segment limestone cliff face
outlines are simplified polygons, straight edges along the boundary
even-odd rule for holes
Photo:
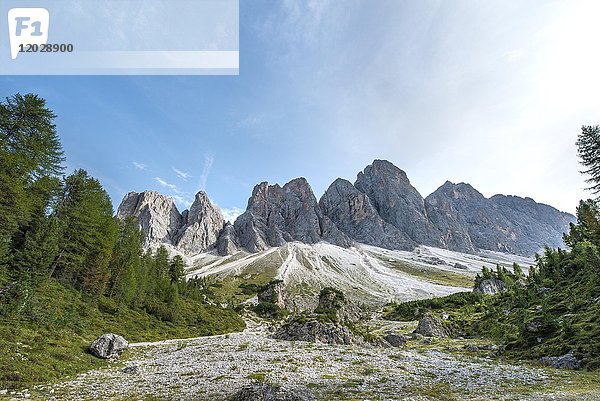
[[[404,233],[415,243],[436,246],[441,246],[439,230],[429,220],[424,200],[417,190],[412,186],[405,172],[401,170],[388,161],[382,160],[375,160],[372,164],[366,167],[363,172],[359,173],[354,186],[360,191],[367,195],[382,219]]]
[[[319,204],[324,214],[344,233],[350,238],[358,242],[386,248],[412,250],[417,244],[406,234],[382,219],[366,194],[359,191],[348,180],[336,179],[330,186],[320,200]]]
[[[218,238],[224,226],[223,218],[219,209],[213,206],[204,192],[196,194],[195,200],[189,211],[179,212],[172,198],[162,195],[155,191],[145,191],[140,193],[131,192],[126,195],[120,205],[117,212],[117,218],[123,219],[130,216],[136,218],[140,227],[145,234],[145,247],[154,247],[164,244],[172,245],[188,255],[193,255],[215,247]]]
[[[200,253],[215,246],[218,238],[224,226],[224,221],[221,213],[219,209],[213,206],[205,193],[201,191],[196,194],[195,199],[184,219],[182,227],[180,228],[173,244],[185,253],[191,255]]]
[[[281,246],[287,242],[296,241],[307,243],[315,243],[325,240],[342,245],[349,245],[349,241],[345,237],[328,219],[324,219],[313,192],[305,178],[298,178],[289,182],[282,187],[277,184],[273,185],[263,182],[255,187],[245,212],[236,220],[234,225],[238,243],[243,247],[253,252],[262,250],[268,247]]]
[[[145,191],[140,193],[132,192],[126,194],[119,207],[117,213],[117,218],[123,219],[129,216],[135,217],[146,236],[145,241],[145,246],[150,246],[162,243],[172,244],[182,224],[182,217],[177,208],[172,198],[162,195],[155,191]]]
[[[263,182],[255,186],[245,212],[237,218],[234,224],[224,223],[220,210],[212,205],[205,192],[199,192],[189,210],[180,213],[172,199],[153,191],[127,193],[118,209],[117,217],[135,216],[146,235],[146,246],[170,244],[189,256],[215,249],[222,256],[242,250],[254,252],[296,241],[311,244],[323,241],[346,247],[358,242],[390,249],[410,250],[419,245],[429,245],[464,252],[475,252],[481,249],[513,253],[528,256],[540,251],[546,245],[553,247],[562,246],[562,234],[576,217],[547,205],[537,203],[531,199],[512,196],[496,195],[488,199],[468,184],[447,182],[424,199],[411,184],[405,172],[386,160],[376,160],[358,174],[355,184],[342,179],[335,180],[318,202],[308,182],[303,178],[294,179],[283,186]]]
[[[469,251],[471,247],[475,249],[483,249],[525,255],[530,255],[540,251],[545,244],[554,248],[563,246],[562,233],[568,231],[568,224],[575,220],[574,216],[560,211],[550,206],[538,203],[529,198],[522,198],[514,196],[496,195],[488,199],[467,184],[455,184],[448,182],[426,198],[429,215],[434,222],[451,240],[445,244],[448,248],[463,251]]]

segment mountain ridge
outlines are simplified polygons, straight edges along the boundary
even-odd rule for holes
[[[488,250],[530,256],[547,246],[562,247],[562,234],[576,217],[545,204],[539,203],[530,198],[499,194],[487,198],[469,184],[446,182],[425,198],[414,188],[405,172],[387,160],[375,160],[359,173],[354,184],[342,178],[336,179],[318,200],[305,177],[296,178],[283,185],[261,182],[254,187],[245,211],[233,223],[224,221],[220,209],[211,203],[207,194],[201,191],[196,196],[191,208],[180,213],[173,200],[155,191],[131,192],[125,195],[117,211],[117,218],[135,217],[146,236],[146,246],[170,245],[189,257],[215,248],[223,256],[240,251],[257,252],[296,241],[311,245],[323,241],[347,248],[355,242],[396,250],[411,250],[421,244],[462,252],[474,253],[480,250]]]

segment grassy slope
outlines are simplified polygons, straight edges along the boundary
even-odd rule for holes
[[[176,324],[162,321],[142,311],[126,309],[117,312],[115,304],[109,298],[100,298],[97,307],[83,300],[80,293],[56,282],[52,281],[44,285],[33,299],[31,308],[27,310],[28,319],[0,321],[0,388],[17,388],[37,383],[53,380],[106,365],[105,361],[95,358],[86,352],[87,346],[98,336],[107,332],[112,332],[122,335],[130,342],[153,341],[171,338],[182,338],[225,333],[243,329],[244,324],[241,318],[232,311],[209,305],[203,305],[184,299],[182,301],[180,317]]]

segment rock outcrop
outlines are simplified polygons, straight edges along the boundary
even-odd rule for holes
[[[178,231],[177,236],[173,244],[185,253],[191,255],[200,253],[215,246],[220,233],[224,227],[224,221],[221,213],[219,209],[213,206],[205,193],[201,191],[196,194],[195,199],[189,210],[185,215],[185,219],[182,219],[182,226]]]
[[[147,247],[163,243],[169,244],[173,244],[178,232],[182,225],[182,217],[175,204],[172,198],[163,195],[155,191],[145,191],[140,193],[132,192],[126,194],[119,207],[117,213],[117,218],[124,219],[127,217],[132,217],[136,218],[145,235],[145,246]]]
[[[577,370],[581,368],[582,364],[580,360],[576,358],[572,351],[564,355],[556,357],[542,357],[539,363],[561,369],[573,370]]]
[[[127,349],[129,344],[123,337],[113,333],[108,333],[100,336],[88,347],[91,354],[99,358],[106,359],[118,359],[123,351]]]
[[[490,279],[485,279],[480,282],[476,287],[474,291],[484,294],[491,295],[500,293],[505,292],[508,288],[503,281],[496,278],[488,278]]]
[[[419,319],[417,328],[414,331],[415,334],[419,334],[425,337],[437,337],[442,338],[450,336],[450,330],[446,327],[442,321],[430,313],[426,313]]]
[[[349,181],[338,178],[330,186],[318,202],[324,215],[328,217],[337,227],[341,231],[349,237],[358,242],[385,248],[409,250],[416,246],[415,242],[399,229],[383,220],[371,202],[368,196],[355,188]]]
[[[372,164],[366,167],[363,172],[359,172],[354,187],[367,195],[383,220],[394,226],[417,244],[441,246],[439,230],[429,220],[423,197],[419,193],[411,184],[405,172],[386,160],[375,160]]]
[[[347,345],[354,344],[360,344],[364,342],[361,337],[356,337],[347,327],[333,322],[323,322],[308,318],[310,319],[294,320],[281,326],[271,338],[290,341],[298,341],[317,342],[329,344],[343,344]]]
[[[288,302],[289,295],[287,292],[284,282],[281,280],[273,280],[265,286],[263,290],[258,294],[258,302],[263,302],[270,303],[274,304],[278,306],[282,309],[285,309]]]
[[[180,213],[177,208],[172,198],[162,195],[155,191],[145,191],[140,193],[132,192],[126,194],[117,211],[117,218],[122,219],[129,217],[135,218],[145,235],[145,247],[156,247],[162,245],[171,245],[185,254],[192,255],[200,253],[213,248],[217,246],[217,241],[224,228],[224,221],[220,210],[212,204],[205,193],[201,191],[196,194],[195,199],[189,210]],[[222,249],[231,249],[232,245],[224,237]]]
[[[265,182],[255,186],[246,210],[236,221],[234,225],[238,240],[241,246],[253,252],[259,251],[271,247],[281,246],[287,242],[296,241],[307,243],[316,243],[323,240],[345,246],[350,243],[345,237],[334,225],[330,224],[328,219],[324,219],[316,199],[310,186],[304,178],[299,178],[289,182],[282,187],[277,184],[271,185]]]
[[[308,182],[303,178],[294,179],[283,186],[263,182],[255,186],[245,212],[237,218],[233,225],[224,223],[220,210],[211,204],[206,194],[200,191],[189,211],[179,212],[172,199],[153,191],[127,194],[118,209],[117,217],[135,216],[146,235],[146,247],[169,244],[189,256],[216,248],[220,255],[228,255],[241,250],[256,252],[294,241],[313,244],[323,240],[346,248],[356,242],[390,249],[411,250],[420,245],[429,245],[462,252],[474,253],[480,250],[497,251],[529,256],[542,250],[544,246],[563,247],[562,234],[568,230],[568,224],[576,219],[572,216],[527,198],[499,195],[487,198],[467,183],[454,184],[448,181],[424,199],[411,184],[405,172],[385,160],[376,160],[358,174],[355,184],[340,178],[333,182],[318,202]]]

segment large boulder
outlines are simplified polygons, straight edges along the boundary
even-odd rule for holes
[[[577,359],[573,353],[571,352],[564,355],[556,357],[542,357],[540,360],[541,363],[545,365],[551,366],[556,368],[572,370],[577,370],[581,368],[581,361]]]
[[[88,347],[91,354],[99,358],[106,359],[118,359],[123,351],[128,348],[129,344],[122,336],[112,333],[108,333],[100,336]]]
[[[474,291],[482,294],[486,294],[491,295],[500,293],[505,292],[508,288],[503,281],[496,278],[488,278],[490,279],[485,279],[480,282],[474,290]]]
[[[404,335],[391,332],[386,334],[383,338],[387,343],[394,347],[401,347],[405,345],[408,339]]]
[[[426,313],[419,319],[417,328],[414,331],[415,334],[419,334],[426,337],[438,337],[440,338],[449,337],[451,333],[450,329],[444,325],[442,321],[430,313]]]
[[[257,384],[242,388],[231,397],[229,401],[311,401],[315,399],[308,388],[300,387],[289,388],[264,384]]]
[[[277,339],[291,341],[296,341],[317,342],[329,344],[344,344],[346,345],[363,343],[362,338],[355,336],[346,326],[331,322],[322,322],[316,319],[309,318],[307,319],[302,318],[300,319],[295,319],[285,324],[274,333],[272,338]]]

